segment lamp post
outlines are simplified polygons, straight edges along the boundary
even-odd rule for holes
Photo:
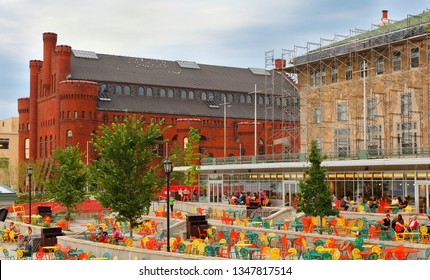
[[[231,107],[230,103],[226,103],[228,102],[224,103],[223,103],[219,105],[224,106],[224,161],[226,157],[226,109],[227,107]]]
[[[249,92],[248,94],[253,94],[255,95],[254,100],[254,154],[256,158],[257,156],[257,93],[261,92],[262,91],[257,91],[257,86],[255,83],[255,88],[253,92]]]
[[[29,222],[31,225],[31,220],[32,212],[31,214],[32,209],[31,200],[32,187],[31,185],[32,181],[31,179],[33,171],[33,169],[30,165],[27,169],[27,174],[29,178]]]
[[[164,170],[166,175],[166,184],[167,200],[166,198],[167,204],[167,215],[166,213],[167,219],[167,252],[170,252],[170,204],[169,206],[170,200],[170,194],[169,183],[170,173],[172,172],[173,168],[172,162],[167,158],[166,159],[163,163]]]

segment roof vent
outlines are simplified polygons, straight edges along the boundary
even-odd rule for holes
[[[200,69],[199,65],[195,62],[189,61],[176,61],[180,67],[190,69]]]
[[[270,72],[265,70],[266,69],[258,68],[249,68],[249,69],[253,74],[258,75],[270,75]]]
[[[90,59],[94,59],[98,60],[99,59],[96,53],[92,51],[74,50],[73,48],[72,51],[75,57]]]

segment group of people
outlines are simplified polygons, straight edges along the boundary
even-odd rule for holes
[[[410,220],[409,220],[408,224],[406,224],[401,214],[399,214],[391,220],[389,215],[391,214],[387,213],[385,218],[382,220],[382,224],[384,228],[385,229],[392,228],[397,232],[399,233],[407,231],[408,232],[419,230],[419,226],[420,226],[416,215],[411,216]],[[429,217],[429,221],[427,226],[429,226],[430,228],[430,215]]]
[[[373,195],[365,202],[369,207],[370,209],[375,210],[380,206],[394,206],[400,208],[398,209],[403,209],[407,207],[409,203],[407,197],[402,198],[399,196],[393,196],[392,200],[391,197],[387,196],[384,198],[378,199]],[[346,195],[340,201],[339,206],[346,211],[355,207],[360,203],[364,203],[364,200],[361,194],[358,194],[356,200],[353,205],[350,200]],[[336,207],[338,199],[336,195],[333,192],[332,197],[332,207]]]
[[[262,204],[266,198],[266,196],[265,192],[261,189],[258,193],[253,192],[255,193],[236,192],[232,195],[229,197],[226,192],[224,195],[223,201],[235,205],[246,205],[250,203],[251,202],[256,202]]]
[[[119,242],[124,240],[125,238],[121,233],[116,227],[112,227],[112,235],[110,240],[108,232],[103,229],[103,227],[99,227],[99,232],[95,240],[97,242],[105,243],[109,243],[112,241],[113,244],[118,244]]]

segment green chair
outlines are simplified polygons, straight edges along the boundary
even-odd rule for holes
[[[66,259],[65,254],[60,250],[58,250],[54,252],[54,256],[56,260],[64,260]]]
[[[204,249],[205,255],[208,256],[214,257],[215,255],[215,251],[213,247],[209,245],[206,245]]]
[[[425,257],[420,257],[416,259],[418,260],[430,260],[430,247],[428,247],[425,252]]]
[[[375,252],[371,252],[373,253],[370,253],[367,259],[370,260],[378,260],[378,254]]]
[[[326,252],[325,251],[322,255],[322,259],[325,260],[332,260],[332,255],[330,253]]]
[[[105,258],[109,260],[110,258],[110,253],[109,252],[105,252],[103,255],[103,258]]]
[[[178,245],[178,249],[179,253],[185,253],[186,247],[187,246],[183,243],[181,241]]]
[[[241,259],[246,260],[248,259],[249,253],[248,255],[248,250],[245,248],[241,248],[239,252],[240,252]]]

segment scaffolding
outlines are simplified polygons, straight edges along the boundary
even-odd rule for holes
[[[321,38],[319,43],[308,42],[306,46],[294,46],[293,50],[282,50],[282,58],[287,64],[283,69],[290,80],[298,82],[296,86],[300,100],[298,109],[300,116],[300,153],[307,154],[311,140],[316,141],[321,151],[330,156],[337,157],[360,157],[364,151],[366,157],[380,157],[395,152],[400,155],[419,153],[430,146],[429,84],[430,80],[430,9],[419,15],[408,15],[405,20],[391,21],[389,25],[382,26],[372,25],[370,30],[357,29],[351,30],[348,36],[335,34],[333,39]]]

